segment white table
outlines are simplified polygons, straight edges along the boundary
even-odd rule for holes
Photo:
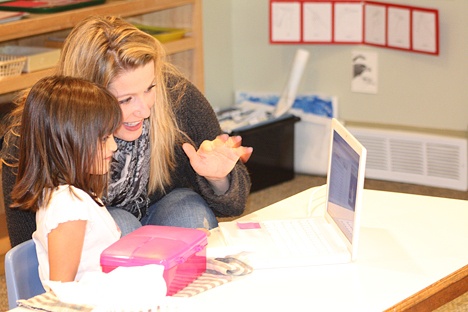
[[[257,270],[250,275],[193,297],[194,304],[202,311],[292,311],[383,311],[397,304],[401,308],[405,305],[411,306],[424,296],[425,288],[445,278],[445,285],[452,283],[446,277],[468,264],[468,201],[369,190],[365,190],[364,194],[358,259],[354,263],[348,264],[283,269]],[[305,213],[311,190],[307,190],[246,216],[241,220],[254,220],[301,216]],[[214,230],[209,241],[209,249],[220,247],[224,243],[218,230]],[[464,291],[468,290],[467,268],[453,278],[463,279]],[[407,298],[422,290],[422,292],[408,301]],[[431,291],[437,293],[437,287],[430,287]],[[406,303],[399,303],[406,299]]]
[[[188,311],[218,312],[241,311],[383,311],[387,309],[398,311],[417,306],[423,311],[429,311],[434,300],[448,302],[468,289],[468,201],[368,190],[364,192],[358,260],[352,263],[346,264],[283,269],[258,270],[248,275],[188,299]],[[243,217],[242,221],[304,216],[312,189],[310,189]],[[209,238],[208,253],[223,249],[224,243],[219,230],[215,228]],[[27,311],[16,307],[15,312]]]

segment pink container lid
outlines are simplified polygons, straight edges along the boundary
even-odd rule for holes
[[[137,266],[151,264],[156,264],[163,265],[166,270],[171,268],[186,261],[188,257],[204,249],[207,244],[207,238],[205,233],[200,230],[185,228],[165,226],[146,225],[125,236],[102,252],[101,257],[101,266]]]

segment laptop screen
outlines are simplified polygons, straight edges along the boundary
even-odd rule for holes
[[[365,157],[365,150],[350,133],[339,125],[334,125],[332,133],[331,155],[328,174],[328,196],[327,211],[334,221],[350,242],[352,242],[357,201],[358,201],[358,191],[363,188],[358,184],[363,175],[360,171],[361,157]]]

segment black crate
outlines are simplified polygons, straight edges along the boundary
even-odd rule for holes
[[[293,115],[286,115],[276,119],[268,121],[252,126],[240,128],[233,131],[230,135],[238,135],[242,136],[242,146],[252,146],[254,151],[246,166],[250,173],[252,183],[251,192],[253,192],[284,182],[294,178],[294,124],[301,119]]]

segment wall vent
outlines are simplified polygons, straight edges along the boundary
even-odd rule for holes
[[[405,131],[385,130],[372,128],[349,126],[349,130],[368,150],[366,170],[366,177],[374,179],[417,184],[465,191],[468,190],[467,147],[467,139]]]

